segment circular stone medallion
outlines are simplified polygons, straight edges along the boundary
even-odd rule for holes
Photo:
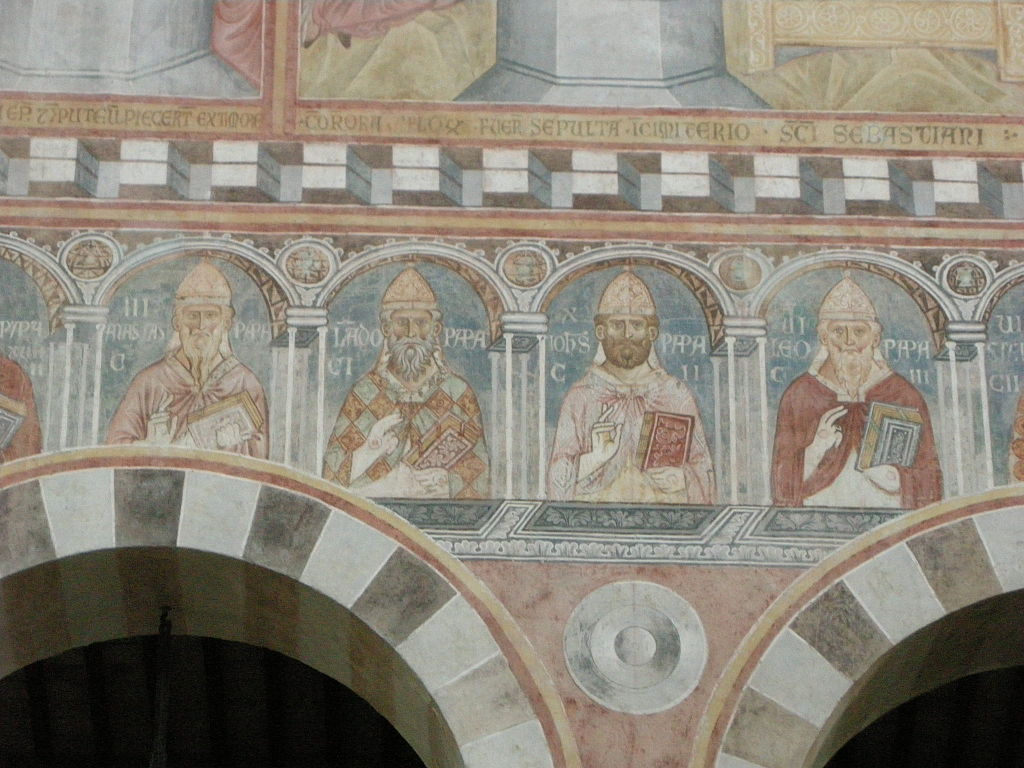
[[[968,297],[978,295],[986,288],[988,281],[985,273],[979,265],[969,261],[958,261],[949,266],[945,274],[947,284],[951,291],[959,295]]]
[[[289,251],[284,262],[285,270],[292,279],[303,285],[315,285],[324,281],[330,272],[331,268],[330,258],[322,247],[310,245],[302,245]]]
[[[755,259],[744,253],[735,253],[724,258],[719,265],[719,276],[729,289],[741,292],[750,290],[759,284],[762,278],[762,267]]]
[[[668,588],[648,582],[621,582],[605,586],[588,595],[574,610],[565,629],[564,648],[567,665],[574,680],[595,701],[612,710],[634,714],[650,714],[666,710],[681,702],[697,685],[707,660],[707,642],[700,619],[688,602]]]
[[[524,289],[534,287],[542,282],[548,274],[548,265],[543,255],[534,249],[528,248],[522,248],[510,252],[506,255],[501,266],[502,272],[505,277],[511,284]]]
[[[77,241],[68,249],[65,255],[65,263],[71,274],[82,280],[96,280],[104,276],[110,269],[114,262],[115,256],[114,250],[108,243],[101,239],[86,238]]]

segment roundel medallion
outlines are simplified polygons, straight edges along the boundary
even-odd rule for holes
[[[634,714],[651,714],[671,708],[687,697],[697,685],[707,661],[707,643],[702,624],[695,610],[686,600],[668,588],[648,582],[619,582],[602,587],[584,598],[571,615],[564,634],[564,649],[567,665],[574,680],[594,700],[612,710]]]

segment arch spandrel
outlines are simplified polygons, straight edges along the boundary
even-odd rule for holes
[[[555,299],[572,282],[593,272],[610,268],[642,265],[657,268],[676,278],[693,293],[700,305],[707,325],[712,348],[718,346],[724,339],[724,318],[734,312],[733,301],[721,282],[707,266],[692,255],[648,246],[632,245],[628,246],[611,246],[592,250],[585,255],[565,262],[545,281],[533,301],[534,312],[547,312]]]
[[[0,260],[14,264],[27,274],[39,289],[47,308],[51,333],[61,326],[60,311],[63,305],[81,303],[81,294],[74,282],[60,267],[52,255],[37,246],[12,236],[0,234]]]
[[[7,671],[82,644],[150,632],[161,605],[173,605],[186,632],[262,645],[307,663],[350,686],[386,715],[431,767],[505,765],[580,766],[563,709],[545,670],[507,612],[469,570],[396,515],[320,481],[263,462],[191,451],[109,448],[14,461],[0,469],[0,504],[11,510],[11,546],[0,564],[0,665]]]
[[[264,300],[275,338],[286,330],[285,316],[288,306],[300,304],[299,299],[291,283],[269,256],[249,244],[221,238],[181,238],[156,243],[132,253],[112,270],[97,288],[95,304],[107,306],[124,284],[148,269],[178,258],[199,257],[228,262],[237,267],[253,281]]]
[[[945,329],[948,322],[959,319],[959,312],[951,300],[930,277],[889,254],[882,254],[866,251],[847,251],[843,250],[814,253],[791,259],[768,275],[750,298],[752,315],[764,317],[773,300],[784,288],[802,275],[824,269],[847,269],[867,272],[885,277],[895,284],[911,298],[921,311],[929,328],[935,349],[942,349],[945,341]]]
[[[1024,601],[1024,495],[1020,486],[1010,486],[918,510],[865,534],[798,578],[767,610],[732,657],[705,712],[694,744],[693,767],[742,766],[819,768],[848,737],[896,705],[951,680],[988,669],[1024,663],[1024,643],[985,640],[988,626],[998,631],[1008,616],[1017,623],[1015,607]],[[958,644],[952,654],[933,651],[944,639]]]
[[[369,250],[343,261],[341,268],[320,291],[316,302],[318,306],[329,307],[345,287],[355,279],[379,267],[390,264],[404,264],[431,263],[449,269],[468,283],[476,293],[486,310],[491,341],[495,340],[501,336],[501,315],[515,309],[515,301],[506,285],[500,281],[493,267],[465,250],[441,243],[413,242],[409,243],[394,243]]]

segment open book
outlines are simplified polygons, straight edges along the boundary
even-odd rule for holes
[[[463,421],[450,414],[444,417],[425,434],[419,445],[404,460],[415,469],[425,469],[442,468],[449,471],[471,451],[481,435],[479,428],[472,424]]]
[[[224,399],[188,416],[187,431],[197,448],[208,450],[229,450],[238,446],[252,435],[259,432],[263,425],[263,417],[249,392],[245,391]]]
[[[879,465],[912,466],[916,459],[923,425],[923,418],[919,412],[913,408],[878,402],[872,402],[870,408],[856,468],[863,470]]]
[[[691,446],[694,423],[694,416],[657,411],[644,413],[638,448],[637,460],[641,471],[663,467],[680,467],[687,462]]]
[[[0,394],[0,451],[6,450],[10,445],[25,419],[27,414],[27,406],[21,402]]]

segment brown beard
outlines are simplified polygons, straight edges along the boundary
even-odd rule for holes
[[[433,359],[434,345],[429,341],[417,339],[400,339],[389,344],[387,366],[388,370],[400,380],[406,383],[418,381],[425,375]]]
[[[200,385],[204,384],[217,363],[220,352],[220,346],[219,339],[213,334],[207,334],[205,345],[201,346],[197,344],[195,338],[191,337],[182,343],[182,352],[187,360],[194,379]]]
[[[634,341],[627,339],[619,339],[613,340],[606,337],[602,342],[603,349],[608,362],[618,368],[629,369],[635,368],[648,360],[652,343],[650,339],[646,338],[642,341]]]
[[[832,347],[829,355],[837,382],[849,395],[855,395],[866,381],[873,368],[874,354],[874,349],[869,347],[862,351],[852,350],[841,350]]]

